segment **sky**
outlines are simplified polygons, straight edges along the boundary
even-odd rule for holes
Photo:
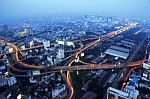
[[[86,14],[90,15],[90,14],[94,15],[109,16],[126,16],[133,17],[137,16],[142,17],[150,17],[150,0],[0,0],[0,18],[15,17],[25,17],[35,16],[54,15],[82,15]]]

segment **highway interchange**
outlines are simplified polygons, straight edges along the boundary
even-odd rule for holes
[[[51,73],[56,72],[60,72],[65,81],[67,85],[69,90],[69,94],[67,96],[68,99],[72,99],[74,92],[74,90],[72,84],[70,75],[70,71],[74,71],[92,69],[109,69],[118,68],[122,68],[122,70],[121,70],[116,78],[115,82],[111,85],[114,87],[119,79],[121,74],[125,71],[127,67],[132,67],[130,68],[141,66],[145,60],[145,59],[133,62],[130,62],[134,56],[138,51],[142,44],[146,38],[142,41],[128,59],[126,63],[124,64],[120,64],[116,66],[115,64],[95,64],[83,62],[83,61],[79,59],[81,53],[90,48],[101,42],[106,40],[112,37],[122,33],[123,31],[127,31],[132,28],[136,27],[136,23],[132,23],[127,26],[124,26],[124,27],[120,29],[106,34],[99,37],[90,38],[91,40],[95,40],[85,45],[82,44],[81,41],[88,40],[90,39],[84,39],[73,41],[76,42],[80,45],[80,48],[71,51],[75,53],[65,58],[63,61],[68,60],[68,62],[62,66],[50,67],[40,66],[30,65],[26,63],[24,63],[20,58],[19,60],[19,55],[24,56],[24,55],[20,49],[16,46],[13,44],[4,40],[5,39],[0,39],[0,42],[5,44],[13,48],[13,52],[9,53],[4,53],[5,55],[10,54],[12,54],[12,56],[16,64],[22,68],[24,69],[16,68],[13,64],[9,70],[9,72],[12,76],[13,75],[21,77],[29,77],[42,75]],[[34,70],[39,70],[41,74],[37,75],[32,75],[27,72],[32,71]],[[38,45],[40,46],[36,46],[29,48],[24,49],[26,50],[35,49],[41,47],[43,47],[43,45]],[[85,65],[71,65],[77,61]],[[136,34],[137,34],[143,30],[141,30],[135,33]],[[69,52],[71,52],[70,51],[66,51],[66,53]]]

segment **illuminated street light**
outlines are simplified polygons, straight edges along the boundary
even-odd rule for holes
[[[75,72],[78,74],[76,75],[79,75],[79,71]]]
[[[33,41],[32,41],[29,43],[30,47],[34,46],[33,45]]]
[[[62,73],[62,70],[59,71]]]
[[[5,77],[9,75],[9,74],[10,73],[6,72],[4,73]]]
[[[79,57],[75,59],[76,64],[78,62],[79,62]]]
[[[13,50],[13,48],[9,48],[9,52],[10,54]]]
[[[81,57],[85,56],[84,55],[84,53],[81,53]]]
[[[122,72],[121,77],[123,77],[123,73]]]
[[[22,99],[22,95],[20,93],[17,97],[17,99]]]

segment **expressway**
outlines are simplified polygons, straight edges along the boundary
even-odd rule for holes
[[[92,43],[88,45],[87,43],[87,46],[86,46],[81,50],[75,54],[75,57],[76,58],[70,62],[71,63],[76,60],[75,59],[78,59],[79,61],[79,62],[83,63],[84,64],[90,65],[91,66],[87,68],[93,69],[90,67],[94,67],[95,65],[96,64],[92,65],[94,64],[89,64],[84,62],[80,60],[79,60],[79,55],[85,50],[91,47],[92,46],[93,46],[99,42],[101,41],[100,37],[99,39]],[[114,33],[114,31],[107,34],[108,37],[111,37],[115,35],[113,34],[119,34],[117,32],[121,33],[120,32],[120,30],[116,31]],[[141,64],[138,64],[138,62],[132,63],[133,66],[138,66],[142,64],[143,64],[144,60],[142,60]],[[144,30],[142,29],[140,30],[137,32],[136,31],[137,34],[141,32],[142,31]],[[78,68],[75,70],[81,70],[81,69],[78,65]],[[123,29],[126,28],[125,26]],[[70,99],[73,97],[68,98]],[[96,68],[98,67],[97,65]],[[115,66],[114,68],[116,68]],[[71,94],[70,96],[72,96]],[[106,39],[107,39],[107,38],[106,37]],[[105,39],[104,38],[104,40],[105,40]],[[110,66],[110,65],[109,64],[109,66]],[[69,65],[69,67],[70,67],[70,66]],[[83,67],[83,66],[82,65],[82,67]],[[124,67],[124,66],[123,65],[123,67]],[[84,69],[85,69],[85,68],[84,67]],[[99,67],[99,69],[100,69],[100,68]],[[68,79],[69,81],[69,78]],[[72,89],[72,86],[71,87]]]
[[[127,76],[126,78],[124,73],[126,72],[127,68],[130,63],[131,60],[132,62],[132,60],[135,56],[139,50],[142,46],[142,45],[147,38],[148,36],[147,34],[144,39],[136,46],[136,50],[135,48],[134,50],[129,57],[123,66],[123,67],[117,75],[117,76],[114,81],[111,85],[111,87],[116,88],[118,85],[118,81],[122,78],[125,82],[128,76],[129,78],[129,75],[133,70],[137,68],[138,67],[134,67],[131,69],[130,70],[127,74]],[[138,31],[135,33],[135,35],[141,32],[142,31],[144,31],[142,29]],[[107,94],[105,94],[103,98],[103,99],[107,99]],[[125,84],[124,82],[121,89],[123,89],[123,87]],[[144,57],[143,62],[144,64],[145,59]]]
[[[80,68],[79,66],[71,66],[73,62],[74,63],[76,59],[79,59],[79,55],[85,50],[93,46],[103,40],[105,40],[105,36],[107,40],[108,37],[112,37],[110,36],[120,34],[117,32],[121,32],[119,31],[122,30],[127,29],[131,27],[136,26],[136,24],[131,24],[131,26],[122,28],[122,29],[116,31],[111,32],[107,34],[103,37],[102,36],[98,38],[96,36],[96,39],[99,39],[91,43],[87,44],[86,45],[85,47],[77,52],[76,52],[74,56],[75,56],[74,59],[70,59],[70,62],[68,66],[67,66],[69,69],[67,72],[67,76],[65,80],[67,85],[68,85],[69,93],[67,97],[67,99],[72,99],[74,91],[73,87],[70,80],[71,80],[70,76],[70,68],[74,67],[73,68],[75,69],[73,70],[79,70],[77,69],[82,70],[80,69],[82,68],[85,66],[80,66],[82,67]],[[88,66],[88,69],[92,69],[93,66],[94,68],[94,66],[92,63],[89,68]],[[59,70],[62,71],[62,70],[63,69]]]
[[[139,43],[141,44],[138,44],[138,46],[136,48],[129,57],[121,70],[118,74],[116,78],[115,79],[115,80],[112,85],[112,87],[116,87],[117,83],[119,80],[122,74],[123,74],[123,79],[125,77],[124,72],[125,72],[128,65],[129,65],[130,61],[132,61],[132,60],[142,46],[142,45],[147,38],[148,35],[146,35],[144,39]],[[143,63],[145,61],[144,59]]]
[[[32,46],[28,48],[26,48],[23,50],[22,50],[18,48],[17,52],[18,50],[18,52],[31,50],[34,49],[36,49],[44,47],[44,45],[39,45],[37,46]],[[83,44],[82,43],[78,43],[80,47],[76,49],[68,51],[63,51],[66,53],[79,51],[82,47],[83,49]],[[13,52],[8,52],[1,54],[0,55],[1,56],[7,55],[15,53],[15,51],[11,51]],[[83,40],[81,41],[87,41],[87,39]],[[75,42],[80,42],[78,41],[77,41]],[[93,39],[93,38],[92,37],[92,39]],[[95,37],[95,39],[96,39],[96,38]]]
[[[139,67],[134,67],[130,69],[126,75],[123,81],[123,83],[121,89],[122,91],[124,89],[126,82],[127,81],[129,77],[132,72],[133,71]],[[143,61],[146,61],[146,56],[148,52],[148,48],[150,45],[150,40],[146,47],[145,56]]]
[[[128,66],[131,60],[132,61],[132,59],[134,58],[138,51],[139,51],[139,49],[142,47],[142,44],[145,42],[145,40],[147,39],[148,35],[145,35],[144,39],[137,46],[136,49],[134,49],[134,51],[131,54],[123,66],[123,68],[119,72],[117,75],[117,76],[112,84],[111,87],[115,88],[118,87],[118,82],[122,78],[124,80],[126,79],[125,74],[124,74],[127,69]],[[131,71],[129,71],[127,76],[129,76],[130,73],[131,73],[132,70],[134,70],[134,68],[133,69],[131,69]],[[106,99],[106,97],[107,95],[105,94],[104,98],[103,99]],[[143,62],[145,61],[145,58],[143,59]],[[136,34],[135,34],[136,35]],[[135,67],[136,68],[136,67]]]
[[[136,35],[140,33],[145,29],[143,28],[138,31],[134,33]]]
[[[91,47],[92,46],[93,46],[97,43],[101,41],[101,37],[99,37],[98,40],[95,41],[95,42],[88,44],[90,45],[87,44],[84,48],[79,51],[80,52],[75,53],[75,59],[70,62],[68,66],[69,68],[71,66],[73,62],[77,59],[79,59],[79,54],[83,53],[81,52]],[[67,71],[67,72],[69,76],[68,75],[66,81],[67,79],[66,83],[70,85],[69,89],[72,89],[68,91],[70,91],[69,98],[67,99],[72,99],[73,95],[74,92],[73,87],[71,84],[70,77],[70,71]],[[127,30],[125,29],[131,28],[137,25],[133,23],[132,25],[132,23],[127,27],[125,27],[119,30],[111,32],[106,35],[106,37],[110,37],[115,34],[118,34],[120,33],[121,30]],[[93,65],[92,64],[92,66],[93,66]],[[119,32],[119,33],[118,33],[118,32]]]
[[[72,99],[74,91],[71,80],[70,74],[70,70],[67,70],[67,74],[65,75],[64,73],[64,77],[66,77],[66,81],[65,79],[68,89],[69,89],[68,92],[67,96],[65,97],[68,99]],[[66,67],[70,68],[71,64],[74,62],[72,57],[67,63],[64,64],[69,66]],[[62,70],[63,69],[59,70],[62,71]]]
[[[105,35],[99,37],[93,38],[90,39],[97,39],[94,42],[87,44],[83,47],[83,45],[79,50],[78,49],[76,53],[72,55],[68,58],[67,59],[71,58],[72,56],[73,58],[68,65],[69,66],[59,66],[56,68],[47,68],[46,66],[46,70],[50,70],[48,71],[44,71],[42,72],[43,69],[45,69],[45,66],[39,66],[31,65],[24,63],[18,58],[18,54],[21,53],[22,53],[16,46],[10,43],[3,40],[0,40],[2,42],[9,46],[11,46],[13,48],[13,52],[12,55],[16,63],[18,63],[18,65],[24,68],[27,68],[27,69],[28,70],[23,70],[17,69],[13,66],[12,67],[9,71],[10,74],[13,75],[22,77],[39,76],[37,75],[31,75],[23,73],[23,75],[20,73],[24,72],[29,71],[28,68],[31,69],[36,69],[41,70],[40,74],[38,75],[49,74],[47,73],[58,72],[67,71],[67,75],[66,78],[64,73],[63,76],[66,80],[66,82],[68,86],[69,91],[70,95],[69,93],[69,98],[67,99],[71,99],[73,95],[73,89],[72,85],[70,81],[70,71],[75,70],[93,69],[107,69],[118,68],[122,68],[123,66],[124,65],[116,66],[118,67],[112,65],[106,64],[101,65],[97,64],[90,64],[74,66],[71,66],[74,62],[84,50],[86,50],[91,47],[99,43],[100,42],[105,40],[109,38],[119,34],[123,32],[121,31],[124,31],[136,26],[137,25],[133,23],[128,26],[127,26],[115,31],[113,31]],[[143,60],[142,62],[138,62],[130,64],[129,67],[138,66],[140,64],[142,64]],[[16,70],[12,72],[11,70]],[[14,74],[17,73],[19,74]]]
[[[12,71],[9,73],[12,75],[23,77],[28,77],[37,76],[41,75],[48,74],[56,72],[62,72],[60,73],[67,71],[71,72],[69,71],[83,70],[87,70],[91,69],[89,70],[104,69],[115,69],[113,68],[118,69],[124,67],[124,64],[121,64],[117,66],[112,64],[97,64],[81,65],[75,65],[71,66],[71,64],[75,61],[71,61],[69,65],[67,66],[59,66],[51,68],[46,68],[39,70],[40,72],[40,74],[36,75],[28,75],[28,73],[29,71],[33,71],[35,70],[22,70],[18,69],[18,70],[14,68],[11,68]],[[134,67],[138,67],[138,66],[142,65],[145,60],[139,60],[141,61],[130,62],[127,67],[130,68]],[[17,74],[18,71],[20,74]],[[69,74],[67,74],[68,76],[69,78]],[[15,71],[12,70],[15,69]],[[44,71],[45,70],[47,71]]]
[[[79,51],[75,53],[75,59],[79,57],[77,56],[82,53],[81,52],[85,50],[98,43],[101,41],[106,39],[112,36],[112,35],[116,35],[120,33],[121,29],[122,31],[125,30],[126,30],[135,26],[136,26],[136,24],[132,24],[130,25],[115,31],[109,33],[103,36],[98,38],[99,39],[89,44],[87,44],[83,49],[82,47],[84,46],[80,47]],[[15,61],[15,63],[17,63],[21,66],[26,68],[41,69],[46,68],[43,66],[39,66],[31,65],[24,63],[19,59],[18,54],[21,53],[22,53],[17,47],[16,45],[15,47],[15,45],[4,40],[0,39],[0,42],[2,42],[9,46],[10,46],[14,49],[12,50],[16,53],[12,53],[13,57]]]
[[[75,58],[77,59],[79,55],[80,54],[85,50],[91,47],[92,46],[96,45],[96,44],[109,38],[119,34],[123,32],[122,31],[128,30],[128,29],[133,27],[137,25],[135,24],[130,24],[129,26],[121,28],[121,29],[114,31],[111,32],[98,38],[97,40],[89,44],[86,45],[88,46],[86,46],[75,54]]]

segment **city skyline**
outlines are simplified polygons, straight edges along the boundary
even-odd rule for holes
[[[150,0],[75,0],[4,0],[0,0],[0,79],[0,99],[121,99],[150,99],[150,31],[150,12],[149,14],[150,6]]]
[[[107,16],[112,16],[135,17],[142,17],[149,18],[150,16],[149,12],[150,8],[150,4],[149,0],[107,0],[94,0],[90,1],[84,0],[73,0],[75,1],[67,0],[60,0],[62,1],[54,0],[37,0],[21,0],[23,1],[17,0],[1,0],[0,3],[0,10],[1,16],[0,18],[4,19],[7,18],[16,18],[34,16],[38,16],[57,15],[82,15],[89,14]]]

